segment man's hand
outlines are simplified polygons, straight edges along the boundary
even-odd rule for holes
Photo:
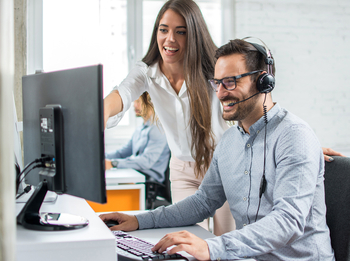
[[[99,217],[104,221],[113,220],[118,222],[120,224],[109,228],[111,229],[109,230],[113,230],[132,231],[137,230],[139,226],[138,221],[136,217],[132,215],[123,214],[123,213],[114,212],[114,213],[105,214],[101,214]]]
[[[105,159],[105,170],[108,170],[114,167],[112,165],[111,163],[111,160],[109,160]]]
[[[345,157],[346,156],[342,154],[333,150],[333,149],[328,148],[324,148],[322,147],[323,152],[325,161],[330,162],[334,161],[333,160],[333,158],[329,156],[341,156]]]
[[[152,249],[152,251],[157,251],[160,253],[166,250],[167,248],[175,245],[176,246],[167,251],[168,254],[173,254],[180,251],[184,251],[195,257],[196,259],[201,260],[210,260],[209,248],[206,242],[202,239],[187,231],[182,231],[166,234]]]

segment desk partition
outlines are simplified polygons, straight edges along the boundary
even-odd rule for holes
[[[112,169],[106,171],[106,178],[107,200],[107,204],[101,204],[88,201],[88,203],[92,208],[96,212],[129,211],[136,210],[145,210],[145,176],[137,171],[133,169]]]

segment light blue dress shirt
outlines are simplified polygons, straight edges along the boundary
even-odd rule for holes
[[[118,163],[118,168],[132,168],[141,172],[153,178],[159,182],[164,182],[164,174],[169,164],[170,152],[166,139],[166,137],[160,125],[150,124],[150,120],[145,123],[136,128],[136,129],[128,143],[120,149],[112,153],[105,154],[107,159],[117,159]]]
[[[261,198],[261,204],[258,212],[260,183],[263,173],[265,124],[263,116],[249,128],[250,134],[246,133],[240,126],[234,126],[227,130],[216,148],[210,167],[198,191],[193,195],[174,205],[165,208],[161,207],[149,213],[137,215],[140,229],[159,227],[181,226],[194,224],[214,214],[216,210],[228,199],[231,212],[236,222],[236,229],[221,236],[205,240],[208,244],[211,259],[232,259],[248,257],[252,257],[258,260],[334,260],[334,257],[325,216],[326,210],[324,195],[324,160],[320,144],[312,129],[303,121],[277,104],[267,113],[266,169],[265,173],[267,184],[266,189]]]

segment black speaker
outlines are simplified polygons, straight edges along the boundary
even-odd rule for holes
[[[275,84],[275,79],[273,75],[268,73],[263,73],[258,77],[256,86],[259,92],[262,93],[267,93],[271,92],[274,88]]]

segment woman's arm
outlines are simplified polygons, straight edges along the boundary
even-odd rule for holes
[[[106,129],[106,125],[108,118],[117,114],[123,110],[123,103],[120,95],[118,91],[117,90],[113,90],[104,100],[104,125]]]

